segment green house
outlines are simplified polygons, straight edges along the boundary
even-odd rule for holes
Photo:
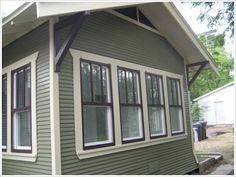
[[[36,2],[24,4],[11,14],[3,19],[2,34],[3,42],[2,59],[2,174],[11,175],[16,174],[20,175],[93,174],[187,174],[198,169],[198,163],[194,153],[192,135],[188,88],[202,69],[210,67],[216,71],[216,66],[212,58],[172,3],[164,2],[149,3],[105,2],[96,3],[84,2]],[[193,78],[189,77],[189,72],[195,72]]]

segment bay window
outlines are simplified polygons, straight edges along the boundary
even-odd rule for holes
[[[6,151],[7,143],[7,76],[6,74],[2,76],[2,151]]]
[[[122,141],[123,143],[128,142],[130,142],[144,139],[143,126],[142,110],[140,84],[140,80],[139,73],[140,72],[132,70],[118,67],[118,77],[119,91],[120,107],[121,119]]]
[[[81,67],[80,65],[81,70],[82,106],[83,128],[84,149],[87,149],[106,146],[114,144],[113,131],[113,110],[111,89],[110,74],[110,65],[84,60],[81,60]]]
[[[30,64],[24,66],[13,71],[12,72],[12,136],[12,151],[17,152],[31,152],[32,150],[32,143],[31,139],[32,135],[31,128],[31,68]]]
[[[184,133],[184,129],[183,114],[183,109],[181,95],[180,80],[172,78],[167,77],[168,96],[169,103],[169,107],[171,126],[172,133],[173,135],[175,134]]]
[[[166,129],[165,114],[165,110],[163,94],[163,84],[162,77],[157,75],[146,73],[146,88],[147,96],[148,112],[150,135],[151,138],[166,136]]]

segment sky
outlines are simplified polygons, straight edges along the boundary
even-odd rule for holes
[[[184,3],[176,2],[174,2],[174,3],[180,12],[189,24],[193,30],[196,34],[199,34],[212,30],[207,27],[207,22],[201,22],[196,19],[201,11],[201,9],[200,7],[196,7],[192,8],[188,5]],[[1,2],[2,8],[2,16],[4,17],[8,15],[17,8],[25,2],[23,1],[3,1]],[[232,55],[234,54],[234,43],[228,38],[226,38],[226,42],[225,47],[226,51]],[[223,29],[224,29],[226,24],[224,24],[220,27],[222,28],[217,29],[218,33],[221,33]],[[219,5],[215,7],[215,12],[221,8],[222,8],[222,3],[219,3]]]

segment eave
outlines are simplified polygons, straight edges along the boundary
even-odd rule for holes
[[[31,30],[47,20],[51,17],[62,16],[70,14],[73,14],[84,11],[100,11],[106,9],[111,9],[117,7],[136,5],[158,30],[163,36],[176,50],[184,59],[186,65],[207,61],[206,67],[211,68],[218,73],[215,62],[209,53],[199,40],[188,24],[176,8],[173,3],[165,2],[146,3],[124,2],[101,3],[81,2],[62,2],[58,3],[50,2],[39,2],[35,3],[26,3],[11,14],[7,18],[3,19],[3,46],[5,46]],[[198,68],[192,67],[189,72],[196,71]]]

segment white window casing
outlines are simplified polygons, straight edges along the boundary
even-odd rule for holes
[[[79,159],[89,158],[128,150],[135,149],[142,147],[146,147],[152,145],[160,144],[172,141],[176,141],[187,138],[187,130],[186,123],[185,108],[183,96],[183,76],[178,74],[168,72],[128,62],[127,62],[112,58],[98,55],[86,52],[73,49],[69,49],[73,59],[73,67],[77,69],[73,69],[74,106],[75,126],[75,137],[76,153]],[[86,150],[83,149],[83,131],[82,129],[81,94],[80,63],[80,59],[98,62],[111,65],[111,79],[113,103],[114,119],[114,129],[115,145],[107,147],[102,147],[94,149]],[[137,142],[122,144],[121,132],[120,111],[118,79],[118,66],[121,67],[137,70],[140,72],[141,91],[143,115],[144,129],[144,140]],[[163,95],[165,110],[166,112],[167,136],[154,139],[150,139],[148,112],[145,78],[145,72],[161,75],[163,78],[163,85],[164,95]],[[180,85],[181,91],[183,111],[183,118],[185,130],[184,134],[171,135],[171,129],[170,120],[167,87],[166,77],[171,77],[180,80]]]
[[[25,161],[29,161],[33,162],[36,161],[37,155],[37,135],[36,114],[36,61],[38,57],[38,52],[36,52],[26,57],[21,59],[14,63],[9,65],[2,70],[2,74],[7,74],[7,92],[8,90],[7,99],[7,148],[6,152],[2,152],[2,158],[4,159],[8,159]],[[12,125],[11,118],[11,105],[12,101],[11,88],[11,72],[16,69],[30,63],[31,65],[31,117],[32,137],[32,153],[12,152],[11,151],[12,144],[11,143],[11,123]],[[19,147],[20,149],[22,148],[26,149],[28,147]]]

